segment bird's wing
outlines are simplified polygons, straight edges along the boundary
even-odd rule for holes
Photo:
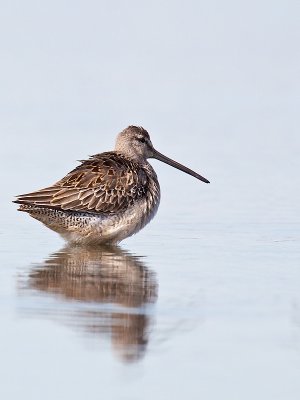
[[[84,161],[76,168],[59,181],[52,186],[30,193],[18,196],[15,202],[22,204],[53,208],[61,210],[69,210],[95,213],[116,213],[126,209],[136,201],[144,196],[146,192],[148,179],[146,172],[135,163],[124,158],[121,154],[113,152],[108,152],[93,156],[88,160]]]

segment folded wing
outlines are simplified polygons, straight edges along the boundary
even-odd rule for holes
[[[146,194],[148,179],[145,171],[136,164],[124,158],[121,154],[113,152],[108,152],[93,156],[88,160],[84,161],[76,168],[59,181],[52,186],[30,193],[18,196],[15,202],[21,204],[67,210],[96,213],[117,213],[125,210]]]

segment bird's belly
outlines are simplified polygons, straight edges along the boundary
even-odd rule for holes
[[[34,207],[29,211],[30,215],[61,235],[66,240],[73,243],[82,244],[116,244],[126,238],[136,233],[146,225],[155,216],[159,203],[159,198],[158,201],[153,203],[150,208],[148,203],[144,200],[135,204],[122,213],[114,214],[105,214],[58,210],[54,209]]]

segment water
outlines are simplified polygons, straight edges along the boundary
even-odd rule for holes
[[[234,2],[189,2],[141,3],[56,2],[38,4],[29,1],[4,3],[0,24],[2,43],[0,110],[1,159],[0,294],[0,397],[4,399],[102,398],[117,399],[260,399],[297,400],[300,394],[300,200],[299,78],[299,30],[296,3],[253,2],[247,5]],[[208,186],[153,159],[162,189],[162,200],[157,216],[141,233],[126,240],[116,250],[68,248],[59,237],[25,214],[17,212],[11,201],[14,195],[37,189],[55,182],[89,154],[110,150],[119,131],[133,122],[149,130],[155,147],[163,153],[194,169],[212,182]]]

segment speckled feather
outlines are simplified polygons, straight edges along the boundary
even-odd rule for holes
[[[110,213],[110,214],[122,212],[132,205],[146,194],[149,181],[146,171],[134,162],[125,158],[123,154],[115,152],[105,152],[107,153],[97,154],[85,161],[52,186],[30,193],[18,196],[16,202],[22,204],[53,208],[60,210],[64,210],[81,211],[93,213]]]

